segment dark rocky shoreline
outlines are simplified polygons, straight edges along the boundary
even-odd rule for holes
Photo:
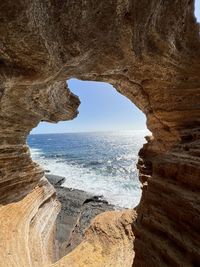
[[[102,197],[104,196],[93,195],[84,191],[70,188],[61,187],[65,180],[65,178],[60,176],[48,174],[45,175],[51,184],[55,187],[58,199],[61,204],[61,210],[58,216],[56,224],[56,235],[57,259],[62,257],[74,249],[82,240],[85,231],[94,217],[103,212],[112,210],[121,209],[110,204]]]

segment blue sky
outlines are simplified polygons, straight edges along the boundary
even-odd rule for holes
[[[100,82],[82,81],[75,79],[70,79],[68,83],[70,90],[80,98],[81,102],[79,109],[79,113],[78,117],[71,121],[60,122],[56,124],[41,122],[36,128],[32,130],[32,133],[38,134],[41,133],[56,133],[79,132],[102,131],[134,130],[141,130],[146,129],[146,119],[144,114],[132,103],[125,97],[120,94],[109,84]],[[200,0],[195,0],[195,14],[199,22],[200,20]]]
[[[79,108],[79,113],[78,117],[71,121],[60,122],[56,124],[41,122],[31,133],[55,133],[78,132],[105,131],[132,130],[139,130],[146,129],[146,119],[144,114],[128,99],[116,91],[114,87],[109,84],[101,82],[85,81],[81,81],[76,79],[72,79],[68,81],[68,85],[71,91],[79,97],[81,101],[81,104]]]
[[[200,22],[200,0],[195,0],[195,14],[197,18],[198,22]]]

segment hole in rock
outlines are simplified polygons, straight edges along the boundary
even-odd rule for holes
[[[58,197],[62,205],[62,210],[57,221],[57,239],[60,244],[59,258],[69,252],[80,242],[85,228],[88,227],[90,220],[98,214],[104,211],[109,210],[135,207],[139,202],[141,195],[141,185],[138,178],[138,171],[136,167],[138,159],[138,151],[145,142],[144,137],[150,133],[146,128],[146,119],[143,113],[130,101],[125,97],[119,93],[109,84],[101,82],[80,81],[75,79],[68,80],[68,86],[73,93],[79,97],[81,102],[78,117],[71,121],[61,122],[54,124],[43,122],[38,125],[27,139],[31,149],[32,158],[42,166],[46,170],[46,174],[53,183],[57,183],[56,176],[66,177],[62,187],[57,187]],[[80,212],[83,214],[81,220],[79,216]],[[77,219],[79,217],[79,224],[77,227]],[[72,188],[76,190],[68,189]]]
[[[195,15],[198,22],[200,22],[200,0],[195,0]]]

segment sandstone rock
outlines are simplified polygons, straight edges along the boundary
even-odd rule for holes
[[[200,142],[200,42],[199,27],[194,16],[194,1],[182,0],[173,1],[146,0],[106,1],[89,0],[65,1],[16,0],[1,2],[0,15],[0,201],[0,266],[13,267],[35,267],[48,266],[55,260],[53,235],[58,206],[54,190],[45,180],[43,170],[31,160],[29,150],[26,144],[26,138],[31,129],[41,121],[55,122],[73,119],[77,114],[79,100],[67,89],[65,80],[74,77],[85,80],[95,80],[108,82],[114,85],[118,91],[135,103],[146,114],[148,127],[152,132],[153,136],[139,153],[141,159],[138,165],[143,189],[142,199],[137,209],[137,220],[133,222],[135,258],[132,266],[200,266],[200,215],[199,193],[200,189],[200,164],[199,160]],[[126,234],[125,225],[118,212],[111,215],[100,215],[102,228],[97,221],[90,229],[86,238],[75,250],[58,262],[56,266],[130,266],[133,257],[132,234]],[[105,246],[109,248],[107,254]]]
[[[57,197],[61,204],[61,209],[58,215],[56,222],[55,238],[56,246],[56,254],[57,260],[64,256],[71,251],[81,243],[83,239],[86,230],[89,226],[93,218],[95,218],[98,214],[115,209],[122,210],[122,208],[114,206],[110,204],[101,196],[96,196],[81,190],[63,187],[61,186],[65,181],[65,177],[49,174],[46,176],[51,184],[55,186],[56,192]]]
[[[132,210],[127,210],[123,211],[111,211],[103,213],[99,215],[92,221],[91,226],[87,230],[84,236],[83,242],[69,254],[63,258],[51,267],[63,267],[67,266],[74,267],[80,266],[81,267],[85,266],[90,267],[104,267],[108,266],[113,267],[123,267],[121,266],[131,267],[133,262],[134,257],[134,253],[133,246],[134,237],[132,229],[132,224],[136,217],[136,213]]]
[[[88,228],[91,221],[95,216],[106,211],[115,209],[113,205],[109,205],[106,201],[80,190],[73,190],[68,188],[56,187],[56,190],[58,199],[62,205],[61,210],[57,218],[56,225],[56,238],[58,246],[58,259],[64,256],[77,246],[82,240],[86,229]]]

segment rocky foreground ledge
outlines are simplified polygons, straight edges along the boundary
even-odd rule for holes
[[[102,213],[106,211],[118,210],[123,209],[110,204],[101,196],[94,195],[81,190],[63,187],[62,186],[66,178],[56,175],[46,174],[46,177],[53,186],[55,187],[58,199],[61,204],[61,210],[58,216],[56,223],[56,237],[57,257],[58,259],[62,257],[73,250],[76,246],[80,244],[83,238],[85,231],[89,226],[91,222],[97,215]]]
[[[50,267],[64,267],[68,266],[73,267],[102,267],[106,266],[113,267],[132,267],[134,256],[134,251],[133,247],[134,239],[134,235],[132,229],[133,222],[136,218],[136,211],[128,209],[123,210],[119,207],[111,205],[101,197],[90,194],[80,190],[61,187],[66,178],[53,175],[45,174],[51,184],[53,184],[56,190],[57,197],[61,204],[61,210],[56,221],[56,242],[57,254],[54,261],[59,260]]]

